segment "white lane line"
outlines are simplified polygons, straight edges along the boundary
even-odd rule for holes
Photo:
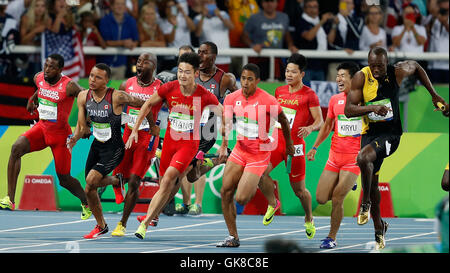
[[[46,243],[27,245],[12,247],[5,248],[1,248],[0,251],[14,250],[16,249],[31,248],[45,246],[63,244],[74,244],[80,242],[85,242],[89,241],[113,238],[112,236],[104,236],[94,239],[84,239],[58,242]],[[197,224],[187,225],[183,226],[152,230],[148,231],[149,232],[159,232],[163,231],[181,229],[193,227],[213,224],[220,223],[224,222],[224,220],[219,220],[221,221],[215,221]],[[33,228],[44,226],[64,225],[69,223],[80,222],[78,221],[72,221],[74,222],[69,222],[52,224],[36,226],[22,228],[22,229]],[[96,219],[91,219],[89,220],[81,220],[84,221],[93,221]],[[128,233],[124,235],[134,235],[134,233]],[[5,232],[8,231],[16,230],[18,229],[14,229],[10,230],[5,230]],[[142,240],[137,240],[138,242]]]
[[[370,241],[364,243],[353,245],[341,247],[337,247],[333,249],[325,250],[319,252],[331,252],[336,250],[340,250],[358,247],[370,245],[375,241]],[[423,233],[407,236],[400,237],[391,239],[387,239],[385,240],[386,242],[400,240],[413,238],[418,237],[425,236],[433,234],[436,234],[436,232],[429,232],[427,233]]]
[[[216,242],[212,243],[197,245],[193,245],[184,247],[180,247],[167,249],[160,249],[148,251],[140,252],[143,253],[152,253],[165,252],[182,250],[186,249],[203,247],[208,246],[214,246],[218,243]],[[245,241],[263,238],[286,235],[305,231],[305,229],[300,229],[302,230],[296,230],[288,232],[271,234],[267,234],[259,236],[252,237],[240,239],[240,241]],[[323,226],[315,229],[318,230],[328,228],[331,226],[329,224],[328,226]],[[346,224],[341,224],[342,227]]]
[[[0,233],[8,232],[13,231],[25,230],[30,229],[37,228],[54,226],[72,224],[76,223],[93,221],[96,219],[89,219],[87,220],[80,220],[68,222],[64,222],[48,224],[38,225],[34,226],[30,226],[18,228],[2,230],[0,230]]]

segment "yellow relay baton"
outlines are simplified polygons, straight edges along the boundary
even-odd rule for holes
[[[445,109],[445,105],[443,103],[439,102],[437,102],[437,107],[442,111],[446,110]]]

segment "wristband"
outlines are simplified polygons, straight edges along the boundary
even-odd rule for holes
[[[317,151],[317,148],[313,146],[312,149],[316,151]]]

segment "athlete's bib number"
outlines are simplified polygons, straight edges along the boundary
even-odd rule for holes
[[[245,137],[252,138],[257,138],[259,135],[259,129],[258,122],[254,120],[252,120],[246,117],[237,117],[236,130],[239,134]]]
[[[135,109],[129,109],[128,118],[128,123],[127,123],[130,129],[133,129],[136,123],[138,115],[139,115],[139,110]],[[144,119],[139,127],[139,130],[149,130],[149,125],[148,121],[145,117]]]
[[[112,136],[111,125],[108,123],[100,123],[92,122],[93,130],[93,134],[95,138],[99,141],[104,142],[108,141],[111,137]]]
[[[289,123],[291,130],[295,119],[296,113],[297,111],[293,109],[285,107],[282,106],[282,109],[289,122]],[[278,122],[276,122],[275,127],[277,128],[281,128],[281,124]]]
[[[362,118],[360,117],[352,118],[348,118],[344,115],[338,115],[338,136],[343,137],[350,137],[348,136],[356,137],[361,135],[362,127]]]
[[[39,118],[45,120],[56,121],[57,119],[57,103],[52,102],[48,100],[42,98],[38,98],[39,105],[38,110],[39,114]]]
[[[376,114],[373,112],[369,113],[368,116],[370,122],[379,122],[388,121],[393,119],[393,115],[392,106],[390,99],[386,99],[382,100],[373,102],[367,102],[366,105],[383,105],[390,109],[386,115],[385,116],[381,116]]]
[[[192,132],[194,129],[194,117],[189,115],[184,114],[175,112],[171,112],[169,116],[170,126],[172,129],[178,132]]]
[[[303,144],[297,144],[299,145],[294,145],[294,157],[301,156],[305,155],[304,154],[303,149]]]

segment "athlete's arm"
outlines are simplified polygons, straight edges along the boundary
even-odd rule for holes
[[[219,103],[220,104],[207,106],[215,113],[215,115],[218,117],[222,117],[222,126],[221,128],[222,136],[224,136],[223,129],[225,125],[223,117],[224,109],[223,105]],[[219,153],[219,162],[226,160],[227,156],[228,141],[229,140],[224,137],[222,139],[222,143],[218,151]]]
[[[88,133],[91,129],[87,126],[86,117],[86,110],[85,106],[86,102],[86,95],[88,91],[86,90],[81,92],[80,92],[77,98],[78,114],[78,118],[76,127],[72,137],[67,141],[68,148],[71,150],[78,140]]]
[[[278,121],[281,125],[282,132],[284,137],[286,141],[286,154],[292,156],[294,155],[294,151],[295,151],[293,144],[293,142],[291,136],[290,124],[289,121],[285,115],[283,111],[282,110],[278,116]]]
[[[66,87],[66,95],[70,97],[70,96],[74,97],[78,97],[79,93],[84,90],[83,89],[79,84],[72,80],[72,81],[69,82]]]
[[[436,92],[427,74],[420,64],[415,61],[409,60],[395,64],[395,73],[398,85],[400,85],[403,79],[411,75],[415,75],[420,81],[430,94],[432,98],[432,101],[435,107],[435,111],[440,110],[437,104],[438,102],[442,103],[445,107],[443,114],[445,116],[449,116],[449,106],[442,97],[438,94]]]
[[[138,141],[138,130],[143,121],[146,116],[147,118],[150,126],[150,130],[153,131],[152,129],[155,125],[155,123],[152,117],[151,112],[151,108],[162,101],[162,99],[158,94],[156,91],[149,99],[145,101],[140,110],[134,127],[125,146],[126,149],[130,148],[134,140],[135,143],[139,142]]]
[[[371,112],[373,112],[379,115],[384,116],[387,114],[390,109],[383,105],[367,105],[367,106],[363,104],[363,90],[365,79],[364,73],[362,71],[358,71],[354,76],[352,80],[351,88],[348,94],[344,111],[345,116],[349,118],[363,116]]]
[[[34,112],[38,107],[38,88],[35,92],[28,100],[26,108],[28,112],[32,115]],[[36,81],[36,77],[38,74],[37,72],[34,76],[33,82],[34,82],[37,87]]]
[[[334,119],[327,117],[317,136],[315,141],[313,147],[318,148],[329,135],[331,132],[334,125]],[[315,155],[317,151],[316,149],[311,149],[307,154],[307,158],[309,161],[313,161],[315,159]]]
[[[113,93],[114,98],[113,99],[115,106],[114,112],[117,114],[116,109],[118,109],[122,107],[118,107],[120,106],[127,105],[134,107],[141,107],[145,102],[145,101],[136,97],[132,96],[124,91],[120,90],[115,90],[117,91]],[[120,109],[120,114],[122,111],[122,109]]]
[[[225,73],[223,77],[222,78],[220,86],[220,97],[222,97],[223,98],[226,94],[227,96],[227,92],[231,93],[237,90],[238,89],[236,85],[236,80],[235,76],[231,73]]]
[[[311,114],[314,120],[313,124],[309,126],[305,127],[300,127],[299,129],[298,136],[304,138],[308,136],[312,131],[316,131],[320,129],[323,124],[323,119],[322,112],[320,106],[315,106],[317,107],[313,107],[309,108]]]

